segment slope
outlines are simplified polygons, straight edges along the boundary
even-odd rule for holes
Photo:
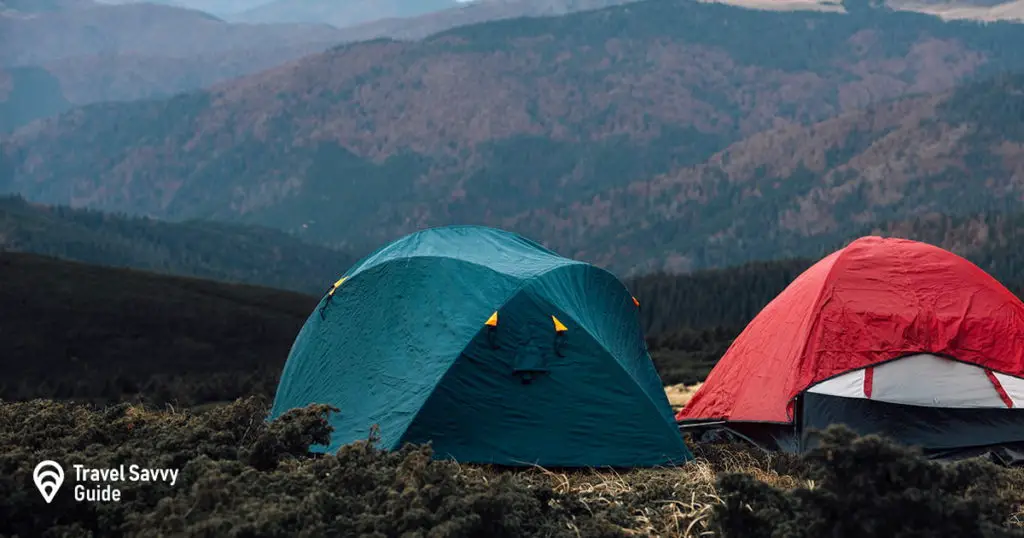
[[[214,218],[264,224],[363,251],[420,227],[456,222],[505,224],[588,255],[586,233],[557,209],[590,204],[602,192],[695,164],[732,141],[772,127],[807,123],[905,94],[946,90],[965,78],[1013,66],[1024,68],[1023,27],[1005,24],[944,23],[932,17],[906,13],[873,12],[858,14],[755,12],[727,6],[673,0],[644,2],[559,17],[499,21],[456,29],[414,44],[379,41],[344,46],[262,74],[168,100],[84,107],[10,137],[2,151],[8,172],[0,177],[0,188],[44,202],[150,214],[170,218]]]
[[[269,229],[208,222],[170,223],[141,218],[132,218],[84,210],[33,205],[15,197],[0,197],[0,249],[49,255],[99,265],[129,267],[166,273],[261,285],[319,294],[356,260],[346,253],[304,243],[282,232]]]
[[[505,226],[522,229],[531,235],[549,238],[553,248],[624,270],[689,270],[770,258],[817,256],[840,241],[872,228],[876,223],[905,219],[936,212],[955,217],[981,212],[1010,213],[1018,212],[1024,189],[1019,179],[1024,171],[1024,96],[1024,75],[1007,75],[965,86],[953,92],[904,99],[853,112],[809,126],[792,126],[760,133],[725,149],[698,166],[686,167],[601,194],[588,201],[524,213],[503,222]]]
[[[0,252],[0,276],[5,284],[0,291],[0,332],[3,342],[0,357],[0,400],[45,395],[55,398],[80,398],[107,401],[128,398],[140,391],[152,394],[159,403],[181,397],[181,404],[224,398],[272,388],[273,382],[297,332],[317,301],[313,297],[275,290],[156,275],[129,270],[98,267],[27,254]]]

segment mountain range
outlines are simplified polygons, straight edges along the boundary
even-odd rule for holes
[[[635,0],[470,0],[462,2],[455,0],[399,0],[379,1],[359,0],[341,3],[329,0],[276,0],[228,18],[235,22],[326,22],[346,29],[346,40],[355,41],[384,37],[407,40],[424,38],[436,33],[460,26],[496,20],[524,17],[556,16],[634,2]]]
[[[1017,149],[1011,137],[1022,84],[1019,77],[990,78],[994,73],[1024,68],[1024,26],[949,22],[920,14],[867,9],[848,14],[820,12],[762,12],[682,0],[656,0],[549,18],[511,19],[457,28],[417,42],[375,41],[344,45],[259,74],[167,99],[90,105],[24,128],[0,142],[0,188],[36,201],[175,219],[213,219],[270,226],[360,255],[413,229],[456,222],[499,225],[541,240],[565,254],[590,260],[623,273],[660,269],[689,270],[764,258],[813,255],[852,231],[937,210],[953,216],[1006,209],[1019,198]]]
[[[228,23],[203,12],[156,4],[103,5],[86,0],[66,0],[50,3],[19,2],[18,8],[36,7],[36,11],[0,10],[0,132],[6,132],[40,117],[50,116],[77,105],[98,102],[166,97],[181,91],[192,90],[241,75],[257,72],[324,49],[344,41],[341,30],[325,24],[281,24],[249,25]]]
[[[158,2],[72,0],[8,0],[0,4],[0,134],[81,104],[166,97],[274,67],[341,43],[388,37],[413,40],[456,26],[495,19],[555,15],[619,4],[629,0],[478,0],[467,4],[451,0],[438,0],[431,4],[404,1],[339,3],[308,0],[283,0],[258,4],[262,10],[283,10],[292,15],[266,18],[242,16],[223,18],[210,15],[246,2],[210,3],[162,1]]]
[[[74,8],[37,13],[8,12],[0,15],[0,31],[5,45],[0,51],[0,65],[39,65],[66,58],[127,53],[163,58],[188,58],[200,55],[229,53],[243,49],[259,51],[308,43],[335,43],[340,40],[338,29],[325,24],[289,24],[255,25],[232,24],[200,11],[154,4],[134,4],[110,5],[83,3]]]
[[[630,3],[634,0],[477,0],[466,2],[435,0],[431,3],[392,0],[387,2],[339,2],[319,0],[226,0],[222,2],[101,0],[9,0],[0,3],[0,112],[0,133],[8,132],[35,119],[50,116],[78,105],[99,102],[159,98],[212,85],[232,78],[268,69],[341,43],[382,38],[417,40],[462,25],[522,17],[548,17]],[[754,7],[777,9],[829,9],[842,11],[838,4],[806,2],[802,4],[758,4]]]
[[[235,15],[268,3],[270,0],[140,0],[95,0],[99,3],[110,4],[146,3],[172,6],[204,11],[220,18],[227,19]]]

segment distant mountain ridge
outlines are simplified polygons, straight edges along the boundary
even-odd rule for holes
[[[342,28],[349,27],[386,18],[407,18],[457,7],[461,4],[456,0],[271,0],[271,1],[230,16],[233,21],[253,23],[292,23],[320,21]]]
[[[218,223],[200,222],[170,223],[60,207],[50,207],[31,204],[18,197],[0,197],[0,250],[34,253],[99,265],[125,267],[171,274],[266,286],[318,295],[357,260],[350,254],[304,243],[280,231]]]
[[[181,91],[192,90],[234,77],[259,71],[310,54],[322,51],[345,40],[342,31],[327,25],[247,25],[231,24],[203,12],[170,6],[145,3],[117,5],[103,5],[81,0],[74,3],[53,3],[52,9],[40,9],[30,12],[0,11],[0,113],[0,134],[39,118],[56,114],[74,105],[103,101],[167,97]]]
[[[145,2],[204,11],[221,18],[226,18],[267,3],[271,0],[144,0]],[[97,3],[118,5],[116,4],[139,3],[139,0],[96,0]]]
[[[104,101],[119,101],[165,97],[274,67],[337,44],[380,38],[418,39],[460,25],[512,17],[550,15],[600,8],[633,0],[480,0],[466,4],[451,0],[437,0],[429,6],[417,2],[411,7],[398,1],[376,5],[366,12],[366,2],[339,7],[337,17],[356,14],[370,22],[350,26],[334,21],[335,25],[345,26],[344,31],[326,26],[334,19],[323,14],[309,15],[303,25],[299,16],[289,18],[297,23],[246,24],[217,10],[227,9],[231,1],[221,2],[206,12],[197,11],[206,4],[169,1],[154,2],[71,0],[16,1],[7,5],[15,10],[0,14],[0,31],[5,47],[0,52],[0,104],[18,112],[0,116],[0,134],[39,118],[53,115],[75,106]],[[19,71],[32,70],[53,80],[39,98],[6,99],[12,87],[22,95],[35,95],[37,83],[27,82]],[[175,38],[181,35],[197,36],[198,48]],[[59,88],[58,100],[48,99],[53,87]],[[335,9],[324,3],[312,2],[322,10]],[[242,44],[222,47],[223,42]]]

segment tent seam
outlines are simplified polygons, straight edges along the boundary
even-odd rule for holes
[[[809,344],[811,338],[819,324],[820,320],[819,313],[821,309],[825,290],[832,278],[833,273],[840,262],[843,258],[849,245],[847,245],[837,256],[831,267],[827,271],[823,280],[821,288],[817,291],[811,311],[813,319],[812,323],[801,345],[798,355],[798,369],[803,368],[804,359],[804,355]],[[796,396],[787,399],[786,412],[790,424],[795,423],[795,415],[790,415],[789,404],[794,401],[798,395],[802,393],[807,389],[805,388],[798,391]]]
[[[596,342],[607,355],[633,382],[636,386],[640,387],[648,403],[655,407],[655,413],[662,414],[658,410],[658,405],[647,391],[643,389],[639,381],[620,361],[615,359],[615,354],[605,346],[604,342],[575,319],[570,317],[569,319],[573,319],[582,330]],[[606,273],[617,281],[617,279],[614,274],[594,266],[589,266]],[[675,421],[673,417],[668,424],[675,430]],[[553,268],[550,273],[563,268],[562,267]],[[624,290],[629,294],[629,290],[622,285]],[[643,336],[641,330],[641,338]]]

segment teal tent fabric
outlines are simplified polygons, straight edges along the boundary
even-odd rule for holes
[[[693,458],[679,434],[671,409],[644,342],[632,296],[612,274],[591,265],[564,258],[534,242],[506,231],[474,226],[425,229],[387,245],[353,266],[333,290],[324,296],[299,333],[284,368],[270,416],[275,418],[293,408],[324,402],[341,409],[329,417],[334,430],[329,446],[315,446],[312,450],[333,452],[346,443],[368,438],[371,426],[378,425],[381,448],[394,449],[407,442],[431,442],[437,457],[496,465],[593,466],[650,466],[682,463]],[[497,311],[497,324],[486,324]]]

